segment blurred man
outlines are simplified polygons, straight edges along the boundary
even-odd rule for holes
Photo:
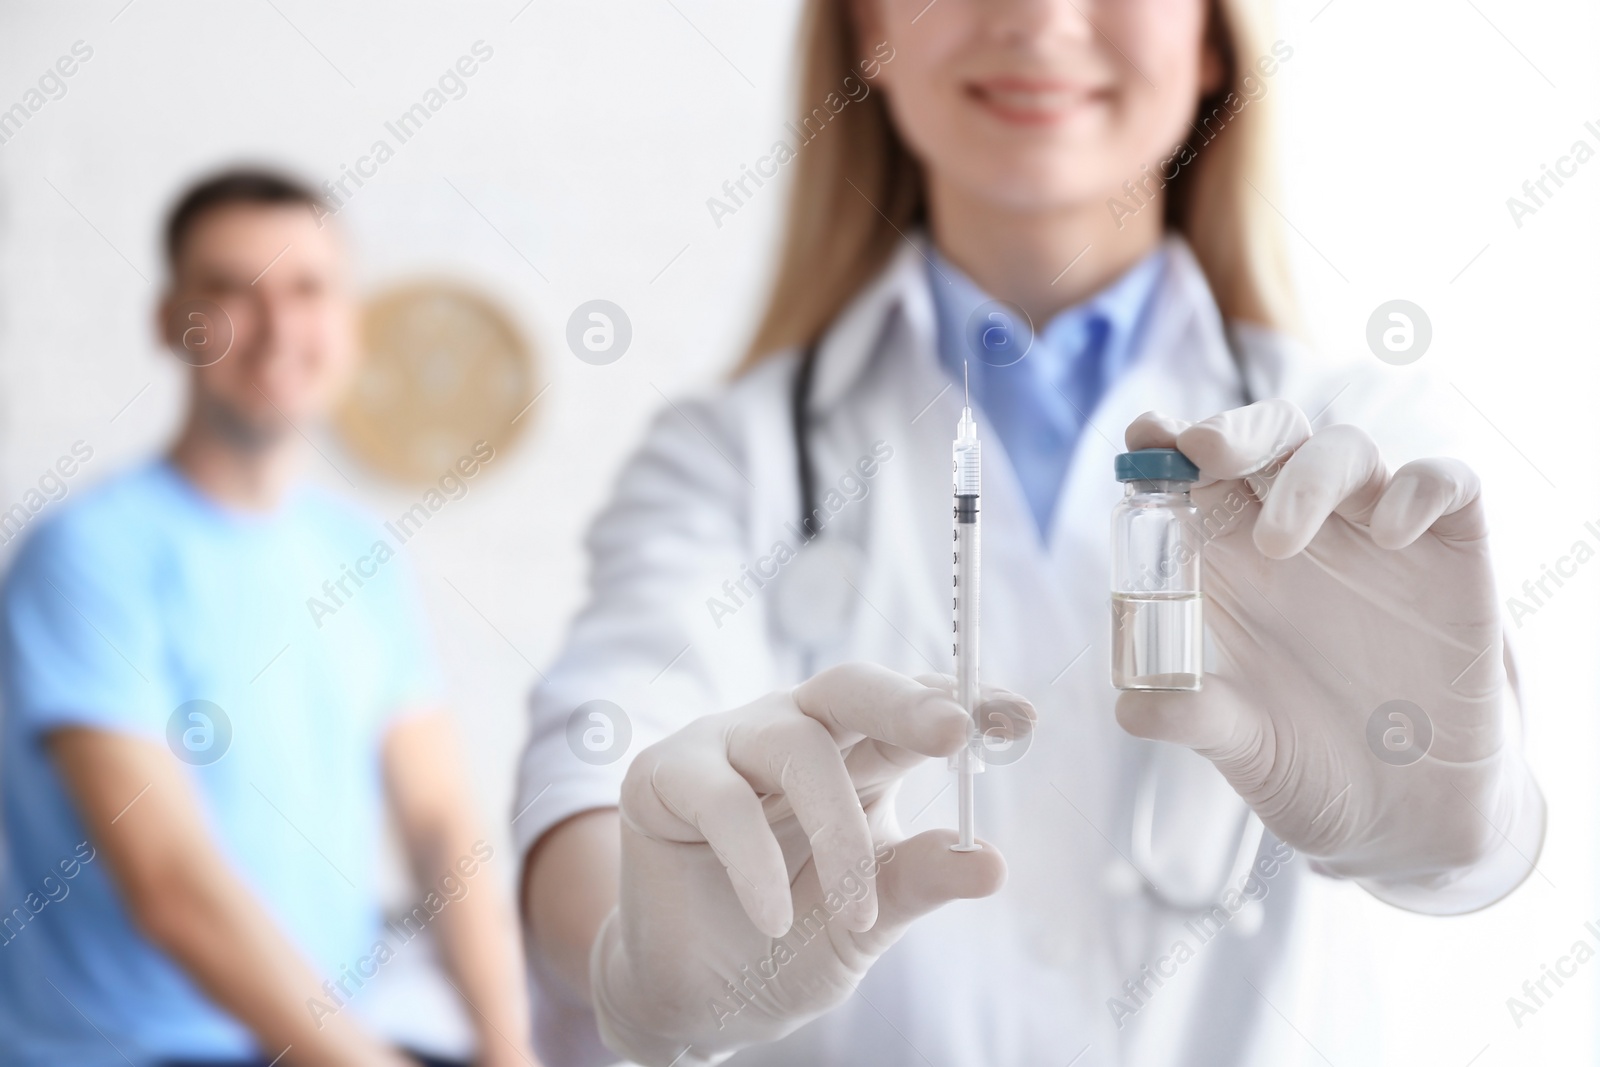
[[[167,342],[190,366],[187,416],[172,451],[66,503],[27,540],[0,595],[0,660],[6,709],[0,752],[5,828],[0,895],[0,1062],[28,1067],[170,1064],[398,1065],[417,1061],[388,1047],[359,1021],[362,988],[420,933],[431,929],[479,1032],[482,1064],[532,1064],[515,926],[469,804],[461,762],[406,571],[374,522],[299,480],[307,427],[326,413],[352,377],[358,357],[344,253],[316,194],[271,173],[233,172],[198,185],[174,208],[165,237],[171,279],[160,317]],[[418,907],[383,925],[375,875],[387,800],[420,886]]]

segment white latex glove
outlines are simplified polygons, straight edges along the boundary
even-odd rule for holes
[[[1128,448],[1177,447],[1202,471],[1193,495],[1208,537],[1203,556],[1204,617],[1219,659],[1198,693],[1125,692],[1117,703],[1118,722],[1134,735],[1188,745],[1211,759],[1276,836],[1318,860],[1322,870],[1357,879],[1376,896],[1411,910],[1447,915],[1487,906],[1516,888],[1537,861],[1544,829],[1544,801],[1507,733],[1512,703],[1478,479],[1462,462],[1446,459],[1419,459],[1390,474],[1371,437],[1353,426],[1335,425],[1313,434],[1305,414],[1285,400],[1268,400],[1190,425],[1150,412],[1127,429]],[[1398,699],[1414,702],[1432,723],[1432,745],[1419,761],[1401,766],[1380,758],[1368,735],[1369,720],[1381,704]]]
[[[873,962],[896,941],[912,920],[952,899],[992,895],[1005,881],[1006,864],[991,844],[971,853],[953,853],[954,831],[932,830],[902,841],[892,813],[892,792],[901,778],[924,758],[957,752],[969,735],[970,720],[941,679],[912,680],[872,664],[848,664],[826,670],[790,692],[773,693],[734,711],[706,716],[640,753],[629,768],[621,793],[622,852],[618,906],[605,921],[591,954],[591,988],[600,1035],[611,1050],[652,1067],[709,1064],[747,1046],[777,1039],[848,998]],[[983,709],[986,724],[1013,739],[1027,733],[1036,717],[1030,704],[1016,695],[989,689]]]

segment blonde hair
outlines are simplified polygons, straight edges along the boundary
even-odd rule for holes
[[[745,370],[778,351],[815,342],[849,302],[887,264],[902,236],[925,222],[926,200],[921,167],[895,129],[883,92],[871,92],[842,108],[796,152],[798,156],[777,273],[759,327],[739,369]],[[1207,36],[1223,62],[1222,87],[1201,99],[1193,125],[1203,142],[1189,141],[1193,154],[1166,185],[1166,226],[1187,238],[1225,318],[1288,331],[1297,325],[1279,219],[1271,204],[1278,197],[1272,148],[1272,93],[1242,99],[1239,90],[1246,79],[1263,82],[1253,63],[1273,60],[1266,0],[1213,0]],[[824,101],[870,67],[860,52],[847,0],[808,0],[801,31],[800,100]]]

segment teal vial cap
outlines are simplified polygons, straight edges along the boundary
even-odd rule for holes
[[[1176,449],[1153,448],[1118,454],[1115,458],[1115,477],[1120,482],[1145,481],[1169,481],[1192,482],[1198,480],[1199,472],[1195,464]]]

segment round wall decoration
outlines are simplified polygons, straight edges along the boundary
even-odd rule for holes
[[[456,283],[420,282],[392,288],[367,302],[363,324],[364,362],[335,422],[347,446],[364,461],[391,479],[418,485],[435,482],[483,441],[498,453],[506,451],[531,420],[530,403],[536,395],[533,351],[508,315],[488,297]]]

